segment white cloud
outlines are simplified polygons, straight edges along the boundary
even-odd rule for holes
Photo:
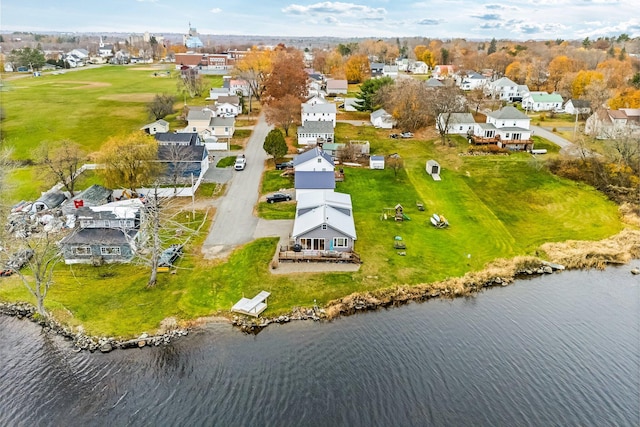
[[[348,16],[366,18],[383,18],[387,13],[386,8],[374,8],[367,6],[353,3],[335,2],[331,2],[327,1],[313,4],[306,6],[307,5],[292,4],[282,9],[283,13],[298,15],[309,15],[313,16],[339,14],[344,16]]]
[[[218,8],[212,8],[210,11],[210,13],[217,14],[222,12],[222,9]]]

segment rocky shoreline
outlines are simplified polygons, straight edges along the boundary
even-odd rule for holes
[[[452,298],[474,294],[486,288],[510,285],[514,280],[549,274],[567,269],[586,269],[593,268],[604,269],[608,265],[628,264],[632,259],[640,259],[640,230],[626,230],[610,238],[596,242],[571,241],[542,245],[541,250],[557,262],[549,262],[533,256],[517,257],[509,260],[499,259],[489,264],[484,270],[468,273],[462,277],[448,279],[435,283],[400,286],[363,293],[357,293],[329,302],[323,307],[296,307],[288,314],[270,318],[237,315],[229,319],[230,323],[245,333],[256,334],[271,324],[281,324],[299,320],[324,321],[361,312],[403,305],[407,303],[424,301],[434,298]],[[74,331],[50,318],[46,319],[39,315],[33,305],[26,303],[0,303],[0,314],[29,320],[42,326],[44,332],[57,334],[73,342],[74,350],[106,353],[116,349],[142,348],[169,344],[175,338],[188,335],[190,328],[178,328],[175,319],[160,326],[163,332],[152,335],[145,333],[134,339],[120,340],[109,337],[97,337]],[[634,267],[630,274],[640,274],[640,269]]]
[[[75,351],[86,351],[107,353],[117,349],[141,348],[168,344],[175,338],[188,335],[189,329],[172,329],[161,334],[153,335],[143,333],[137,338],[126,340],[120,340],[110,337],[99,337],[91,336],[81,332],[75,332],[69,327],[63,325],[51,318],[45,318],[37,313],[36,307],[27,303],[0,303],[0,314],[14,317],[18,319],[24,319],[36,323],[41,326],[44,332],[62,336],[65,340],[72,341]]]

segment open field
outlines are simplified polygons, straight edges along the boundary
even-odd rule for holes
[[[157,78],[144,66],[104,66],[102,67],[57,75],[45,73],[39,78],[27,77],[9,82],[9,90],[3,92],[2,100],[6,118],[3,122],[3,130],[7,147],[13,150],[13,158],[22,161],[32,159],[33,150],[44,141],[70,140],[79,144],[89,153],[96,152],[109,137],[135,131],[150,121],[145,106],[157,94],[170,94],[176,97],[176,111],[180,110],[185,101],[184,97],[178,93],[176,72],[171,70],[171,78]],[[36,197],[51,186],[42,180],[40,172],[25,168],[14,172],[13,186],[15,193],[8,196],[12,200]],[[222,87],[222,76],[205,76],[207,87]],[[184,127],[185,123],[179,120],[176,112],[166,118],[172,129]],[[206,105],[207,90],[201,98],[185,100],[191,105]]]
[[[345,181],[337,184],[337,191],[352,194],[358,240],[355,247],[363,261],[360,271],[353,273],[271,275],[269,265],[277,246],[277,239],[259,239],[238,249],[226,260],[207,261],[202,258],[200,248],[208,227],[203,228],[200,236],[189,244],[175,274],[162,274],[155,289],[146,289],[147,272],[138,265],[74,266],[58,265],[55,283],[44,305],[59,319],[75,326],[82,325],[88,333],[118,336],[130,336],[144,331],[153,332],[164,318],[172,316],[186,322],[203,316],[228,315],[230,307],[242,296],[253,296],[263,289],[272,292],[266,316],[274,316],[291,311],[294,306],[311,306],[314,300],[321,305],[350,294],[434,282],[481,270],[492,260],[523,255],[545,255],[540,248],[543,243],[570,240],[599,240],[619,232],[623,227],[617,206],[592,188],[556,177],[545,171],[539,160],[525,153],[517,153],[507,156],[462,156],[469,145],[463,137],[451,136],[451,142],[444,146],[432,129],[416,132],[415,139],[397,140],[388,137],[389,130],[339,123],[336,129],[336,143],[357,139],[370,141],[372,154],[400,153],[406,164],[400,171],[345,168]],[[118,78],[110,76],[111,88],[118,87],[116,94],[126,94],[126,82],[141,94],[150,93],[150,88],[137,80],[146,81],[150,72],[110,68]],[[69,92],[95,92],[83,111],[89,114],[94,104],[106,114],[105,102],[117,104],[120,113],[136,114],[144,124],[143,103],[99,100],[107,94],[102,87]],[[1,279],[0,300],[32,300],[16,277]],[[292,203],[269,204],[261,203],[256,210],[265,218],[291,218],[295,208]],[[280,176],[280,171],[268,170],[263,177],[261,192],[265,194],[292,186],[291,179]],[[12,181],[33,186],[42,175],[34,168],[15,170]],[[436,183],[424,172],[425,161],[436,159],[442,166],[442,181]],[[382,218],[386,208],[392,208],[401,203],[410,220],[399,222]],[[51,114],[54,124],[48,125],[46,114],[41,116],[41,126],[65,130],[61,104]],[[125,120],[121,123],[109,115],[110,127],[100,123],[94,125],[105,131],[142,125]],[[436,229],[428,222],[432,213],[444,214],[452,225],[445,229]],[[97,81],[106,70],[97,69],[88,77],[82,72],[76,73],[73,80]],[[223,188],[211,185],[203,188],[200,197],[222,194]],[[538,138],[535,147],[548,148],[550,157],[557,154],[557,147]],[[393,246],[395,236],[401,236],[407,247],[402,256]],[[99,147],[102,140],[96,131],[85,147]],[[86,123],[100,122],[102,115],[91,115]],[[30,134],[25,141],[36,146],[39,139]],[[424,203],[426,211],[418,211],[416,201]],[[84,178],[90,184],[96,177],[90,174]],[[22,188],[12,194],[27,195]],[[26,79],[32,85],[42,80]],[[170,79],[151,79],[153,83]],[[15,138],[18,129],[10,130]],[[139,79],[127,80],[137,74]]]

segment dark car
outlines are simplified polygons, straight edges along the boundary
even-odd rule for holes
[[[173,266],[176,261],[182,256],[182,245],[174,244],[163,251],[160,255],[158,261],[158,268],[168,269],[168,268]]]
[[[291,200],[291,196],[289,194],[283,193],[275,193],[272,195],[267,197],[266,202],[271,203],[287,201]]]
[[[396,133],[393,133],[389,134],[389,136],[390,138],[395,139],[399,138],[399,135]]]
[[[289,162],[277,163],[275,166],[276,170],[282,170],[293,167],[293,161],[287,161]]]

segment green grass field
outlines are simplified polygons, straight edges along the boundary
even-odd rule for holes
[[[203,260],[200,250],[207,228],[188,246],[175,274],[161,274],[157,288],[146,289],[147,272],[135,264],[95,267],[58,265],[55,285],[44,303],[58,318],[73,325],[81,325],[91,334],[130,336],[144,331],[153,332],[164,318],[171,316],[184,320],[226,313],[240,297],[254,295],[261,290],[272,292],[266,317],[288,312],[295,306],[311,306],[316,299],[319,304],[353,293],[405,285],[428,283],[482,269],[492,260],[536,253],[541,243],[563,241],[568,239],[597,240],[613,235],[622,229],[617,206],[592,188],[548,174],[539,161],[524,152],[505,156],[466,156],[467,143],[464,138],[452,137],[452,145],[443,146],[438,139],[395,140],[388,137],[389,131],[338,123],[336,130],[337,143],[355,139],[370,141],[372,154],[399,153],[406,163],[397,175],[390,169],[345,168],[345,181],[337,184],[337,191],[351,193],[358,238],[355,248],[364,262],[357,273],[272,275],[268,269],[277,244],[277,239],[259,239],[238,249],[224,262]],[[110,68],[119,78],[117,85],[125,94],[129,73],[145,80],[150,72],[111,67],[73,75],[73,80],[93,81]],[[264,218],[293,218],[295,205],[291,203],[268,204],[260,203],[256,209]],[[23,286],[14,278],[2,278],[0,300],[31,300]],[[292,179],[280,176],[280,171],[269,170],[264,173],[261,191],[265,194],[292,186]],[[32,184],[42,177],[33,169],[20,169],[13,174],[14,181]],[[436,183],[425,171],[425,161],[436,159],[442,166],[442,181]],[[399,222],[383,218],[384,212],[400,203],[410,220]],[[448,229],[435,229],[428,219],[434,213],[445,215],[451,225]],[[130,114],[138,108],[138,119],[144,122],[143,106],[120,102],[119,106]],[[393,246],[395,236],[401,236],[407,247],[403,256]],[[558,148],[543,140],[536,140],[536,147],[549,149],[552,155]],[[202,191],[208,195],[220,190],[217,186],[207,186]],[[94,137],[84,145],[99,147],[100,138]],[[99,113],[87,119],[87,123],[101,120]],[[122,120],[122,126],[134,127],[133,120]],[[54,118],[63,116],[58,107],[51,114]],[[92,102],[101,103],[99,94],[94,92]],[[425,211],[418,211],[416,201],[424,203]],[[39,139],[31,136],[28,144],[37,145]],[[117,127],[117,120],[110,116],[111,127]],[[88,174],[85,178],[89,184],[96,178]],[[28,84],[39,85],[41,80],[33,79]],[[104,123],[96,124],[106,132]],[[26,195],[28,191],[22,190],[15,193]],[[18,133],[15,127],[7,133]],[[99,91],[105,88],[85,89]]]

